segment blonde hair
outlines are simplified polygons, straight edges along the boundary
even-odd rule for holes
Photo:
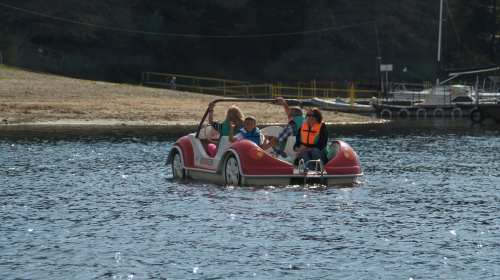
[[[233,105],[227,111],[226,117],[226,121],[228,124],[232,122],[238,127],[241,127],[244,121],[244,116],[240,109],[237,106]]]

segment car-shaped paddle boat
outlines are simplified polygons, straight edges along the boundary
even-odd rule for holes
[[[285,151],[289,156],[286,160],[275,155],[272,148],[264,150],[251,141],[245,139],[231,143],[228,136],[221,136],[207,124],[203,125],[210,109],[207,110],[196,132],[184,136],[177,140],[170,152],[166,161],[166,166],[171,165],[174,178],[186,179],[190,178],[211,181],[231,185],[284,185],[314,183],[319,183],[329,185],[343,185],[356,183],[358,177],[363,175],[357,154],[347,143],[337,140],[333,141],[329,148],[328,162],[324,166],[321,161],[314,162],[318,171],[311,171],[307,169],[307,163],[301,162],[297,166],[287,160],[295,158],[293,148],[296,138],[291,135],[287,140]],[[213,102],[266,102],[275,103],[276,99],[218,99]],[[282,127],[276,126],[269,126],[260,130],[261,134],[266,134],[270,137],[274,137],[281,131]],[[218,142],[220,136],[220,142],[216,157],[210,157],[206,150],[207,144]],[[293,100],[285,100],[289,103]]]

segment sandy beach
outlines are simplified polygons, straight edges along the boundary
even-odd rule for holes
[[[80,124],[135,125],[195,125],[199,123],[210,101],[224,97],[186,92],[151,88],[126,84],[119,84],[76,79],[52,75],[29,72],[0,66],[0,124]],[[260,124],[282,124],[286,122],[286,117],[282,106],[278,105],[257,103],[235,103],[217,103],[215,110],[215,120],[223,120],[227,108],[232,105],[240,107],[246,116],[255,116]],[[324,121],[330,124],[380,122],[375,118],[366,116],[328,111],[324,111]]]

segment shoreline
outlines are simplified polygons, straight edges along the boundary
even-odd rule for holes
[[[66,121],[42,122],[37,122],[29,123],[31,122],[21,123],[0,123],[0,127],[15,126],[126,126],[130,127],[137,126],[141,126],[145,127],[150,126],[199,126],[199,121],[198,123],[190,122],[179,122],[175,121],[158,123],[126,122],[117,122],[106,120],[102,120],[95,122],[79,122],[77,121],[73,122],[65,120]],[[376,121],[352,122],[325,122],[326,125],[350,125],[373,124],[378,124],[387,122],[390,120],[374,120]],[[282,126],[286,124],[285,122],[279,122],[277,123],[259,123],[259,125],[264,126]]]
[[[183,125],[199,125],[210,101],[224,97],[218,96],[146,87],[135,85],[121,84],[84,80],[31,72],[0,66],[0,124],[7,125],[108,125],[117,126],[124,125],[129,126],[162,125],[170,126]],[[232,105],[239,106],[245,116],[256,116],[259,125],[284,125],[287,121],[283,107],[279,105],[253,102],[239,103],[236,98],[234,103],[217,103],[215,109],[214,120],[224,120],[226,110]],[[373,117],[322,110],[325,123],[332,124],[380,123],[385,121]]]

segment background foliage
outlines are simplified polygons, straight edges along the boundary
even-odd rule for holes
[[[20,67],[78,77],[119,82],[139,83],[142,71],[180,74],[263,82],[337,81],[342,80],[373,82],[378,79],[378,63],[394,64],[394,71],[390,73],[391,80],[399,81],[434,80],[436,75],[439,8],[439,0],[410,1],[376,0],[298,0],[294,1],[274,0],[96,0],[26,0],[22,1],[0,0],[0,48],[3,52],[4,63]],[[497,63],[496,17],[494,11],[495,0],[448,0],[445,6],[442,60],[446,68],[472,67]]]

